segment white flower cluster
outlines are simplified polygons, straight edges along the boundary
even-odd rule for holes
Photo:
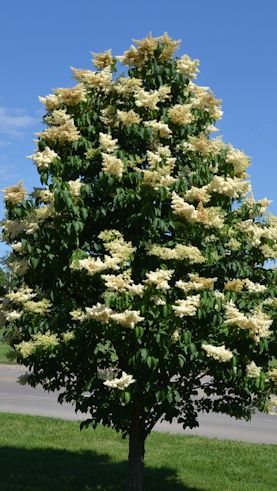
[[[113,139],[111,135],[109,134],[101,133],[100,131],[99,135],[99,139],[100,147],[104,152],[108,154],[113,152],[118,149],[118,141],[117,139]]]
[[[30,288],[26,286],[21,286],[17,291],[8,293],[5,297],[6,298],[13,302],[18,303],[24,303],[34,298],[34,297],[38,295]]]
[[[224,225],[224,221],[221,210],[216,207],[212,207],[204,208],[201,201],[196,209],[192,204],[190,204],[184,201],[184,199],[179,196],[174,192],[172,194],[172,209],[175,214],[193,223],[201,223],[205,226],[209,227],[222,228]]]
[[[194,296],[189,296],[185,299],[180,299],[176,301],[177,305],[173,305],[172,308],[173,309],[176,316],[181,318],[185,316],[194,316],[196,313],[197,309],[200,305],[200,295],[192,295]]]
[[[37,347],[38,348],[46,350],[51,349],[59,345],[59,341],[57,335],[49,332],[51,331],[47,331],[44,333],[38,333],[32,336],[31,341],[24,341],[16,345],[16,349],[19,351],[23,358],[27,358],[36,352]]]
[[[125,111],[117,110],[117,120],[126,126],[132,124],[138,124],[141,122],[141,118],[138,113],[137,113],[133,110]]]
[[[68,185],[71,193],[73,197],[80,197],[80,195],[82,184],[80,180],[81,179],[79,179],[72,181],[68,181]]]
[[[62,145],[67,143],[71,143],[77,141],[80,137],[80,132],[76,127],[73,119],[70,119],[63,124],[59,126],[53,126],[48,128],[41,132],[37,133],[38,136],[43,139],[50,142],[54,141],[58,141]]]
[[[171,137],[172,132],[168,125],[164,122],[155,120],[150,120],[152,121],[146,121],[145,120],[144,125],[152,130],[154,137],[167,138]]]
[[[118,270],[120,264],[128,260],[135,249],[130,242],[125,242],[121,233],[116,230],[105,230],[99,234],[99,238],[103,240],[105,249],[110,253],[110,256],[106,255],[104,256],[103,260],[98,257],[96,258],[91,256],[83,259],[77,259],[73,260],[70,266],[72,270],[80,270],[85,269],[89,275],[93,276],[94,275],[105,270],[110,269]]]
[[[140,312],[135,310],[125,310],[124,312],[118,313],[114,313],[110,315],[110,319],[123,326],[126,327],[134,328],[136,324],[144,320],[144,319],[145,318],[140,316]]]
[[[86,90],[97,89],[106,92],[110,91],[112,87],[112,74],[111,67],[107,66],[101,71],[97,71],[78,69],[71,67],[74,74],[74,78],[78,81],[85,86]]]
[[[104,173],[113,175],[119,178],[122,178],[124,169],[124,164],[121,159],[117,158],[116,156],[112,155],[109,153],[102,153],[102,158],[103,162],[102,169]]]
[[[175,124],[180,126],[190,124],[193,120],[193,115],[191,112],[191,105],[189,104],[179,104],[172,106],[168,111],[168,115],[171,121]]]
[[[60,158],[56,152],[48,147],[46,147],[43,151],[39,151],[34,154],[27,157],[28,158],[33,160],[37,166],[38,170],[44,170],[48,169],[50,164],[56,159]]]
[[[231,144],[227,145],[227,157],[226,161],[232,165],[234,169],[234,173],[236,177],[245,177],[246,174],[245,171],[249,166],[250,164],[250,160],[248,156],[238,149],[235,149]]]
[[[60,108],[64,103],[68,106],[74,106],[78,104],[87,100],[86,91],[83,84],[77,84],[76,86],[69,88],[58,88],[54,90],[54,93],[49,95],[45,97],[39,97],[40,102],[44,104],[47,111],[53,111]]]
[[[177,72],[182,74],[186,76],[190,80],[194,79],[199,71],[198,67],[200,63],[201,62],[197,59],[192,59],[186,54],[181,57],[181,58],[177,59],[176,64],[177,68]]]
[[[8,187],[3,190],[4,194],[4,198],[5,202],[15,205],[19,203],[25,199],[27,195],[27,192],[23,185],[22,181],[12,186]]]
[[[232,178],[230,177],[223,177],[215,174],[212,181],[208,184],[206,188],[209,193],[217,193],[225,195],[231,198],[237,198],[245,195],[251,191],[251,186],[249,182],[241,179],[237,177]]]
[[[165,101],[168,98],[171,91],[171,88],[167,86],[161,86],[158,90],[154,90],[149,92],[140,87],[136,88],[134,95],[135,95],[135,103],[137,107],[141,107],[149,109],[154,110],[158,109],[157,103]]]
[[[147,250],[148,255],[153,255],[165,260],[171,260],[173,259],[178,260],[182,260],[186,259],[193,264],[201,263],[205,262],[205,259],[198,248],[194,246],[189,246],[181,244],[177,244],[174,248],[165,247],[154,244]]]
[[[158,269],[155,271],[151,271],[148,273],[146,273],[147,279],[145,280],[144,281],[146,285],[154,286],[158,289],[163,290],[168,290],[170,287],[168,282],[171,278],[174,272],[174,270],[168,270]]]
[[[217,278],[216,277],[212,278],[201,277],[196,273],[189,273],[188,275],[190,279],[191,280],[186,282],[181,280],[180,280],[175,283],[176,286],[186,293],[190,291],[197,291],[205,289],[212,289],[214,288],[214,284],[217,280]]]
[[[127,270],[122,273],[115,275],[101,275],[102,279],[104,280],[107,291],[105,295],[110,292],[128,292],[134,295],[142,296],[143,294],[144,286],[141,284],[135,284],[131,277],[131,270]]]
[[[232,352],[228,349],[225,348],[225,345],[220,346],[216,346],[209,344],[202,343],[202,347],[206,352],[209,357],[211,357],[220,362],[226,362],[230,361],[233,356]]]
[[[122,312],[116,312],[111,309],[104,304],[98,303],[91,307],[85,307],[85,312],[79,309],[71,311],[70,314],[73,319],[78,322],[83,322],[90,319],[96,320],[98,322],[106,324],[113,321],[125,327],[134,328],[136,324],[144,320],[144,317],[140,317],[140,312],[136,310],[126,310]]]
[[[260,310],[256,310],[252,312],[252,315],[247,316],[238,310],[233,301],[229,301],[226,306],[226,319],[225,324],[233,326],[249,331],[249,334],[254,340],[257,344],[261,338],[265,338],[269,337],[271,333],[270,328],[273,322],[267,315]]]
[[[71,116],[63,109],[55,109],[52,113],[44,118],[46,123],[49,125],[58,126],[60,126],[68,122],[71,118]]]
[[[246,367],[246,372],[248,377],[251,378],[258,378],[260,375],[261,371],[261,367],[257,366],[254,361],[251,361]]]
[[[119,378],[109,379],[104,382],[104,385],[110,388],[113,388],[121,390],[125,390],[127,387],[136,382],[132,375],[129,375],[123,371],[122,374],[123,375]]]

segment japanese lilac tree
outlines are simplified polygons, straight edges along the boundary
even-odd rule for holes
[[[144,441],[160,417],[170,421],[175,417],[186,427],[196,427],[198,411],[214,411],[248,419],[255,408],[263,410],[274,404],[277,374],[270,366],[276,347],[276,271],[264,267],[266,260],[277,258],[277,220],[265,210],[269,200],[254,201],[246,172],[250,160],[241,151],[209,135],[217,130],[213,125],[221,116],[220,103],[208,88],[199,86],[192,82],[198,70],[198,61],[187,56],[174,57],[180,43],[165,35],[155,38],[150,36],[137,42],[120,57],[114,57],[110,51],[94,55],[96,71],[72,69],[76,85],[70,88],[59,88],[42,99],[47,112],[44,118],[47,128],[38,134],[37,151],[31,157],[37,167],[42,186],[27,194],[22,182],[5,190],[7,216],[3,223],[3,237],[13,249],[12,267],[18,286],[6,295],[2,307],[19,361],[30,369],[27,382],[34,386],[39,383],[47,390],[61,390],[60,400],[73,402],[76,409],[91,415],[83,425],[103,423],[129,437],[129,471],[128,490],[142,490]],[[117,61],[129,68],[116,77]]]

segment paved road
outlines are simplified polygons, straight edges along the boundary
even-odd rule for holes
[[[53,393],[48,393],[39,387],[35,389],[28,386],[21,386],[16,383],[17,378],[25,371],[21,367],[15,366],[0,365],[0,412],[5,412],[20,413],[55,417],[65,419],[85,419],[84,415],[80,413],[75,413],[73,407],[68,404],[59,405],[56,401],[58,396]],[[277,444],[277,417],[267,415],[259,413],[253,417],[252,422],[237,421],[225,415],[211,414],[200,414],[199,418],[200,428],[192,430],[187,429],[184,431],[182,427],[175,422],[171,424],[165,422],[157,424],[154,429],[158,431],[187,434],[193,434],[232,440]]]

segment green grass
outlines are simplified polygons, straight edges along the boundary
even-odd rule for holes
[[[0,487],[2,491],[123,491],[127,471],[127,441],[122,440],[120,436],[111,430],[100,427],[96,430],[89,429],[80,432],[79,423],[48,418],[6,414],[0,412]],[[198,437],[153,433],[146,442],[145,491],[265,491],[276,490],[276,468],[277,446],[214,440]]]
[[[11,364],[15,363],[14,360],[9,357],[9,354],[13,352],[12,351],[11,348],[0,340],[0,364]]]

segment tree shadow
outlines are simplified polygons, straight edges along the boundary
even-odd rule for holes
[[[78,452],[46,448],[31,449],[8,447],[0,447],[0,491],[120,491],[124,491],[127,473],[127,462],[111,463],[110,456],[103,454],[99,454],[92,451],[82,451]],[[179,480],[174,470],[169,468],[156,468],[146,467],[145,472],[145,491],[205,491],[202,489],[183,485]]]

